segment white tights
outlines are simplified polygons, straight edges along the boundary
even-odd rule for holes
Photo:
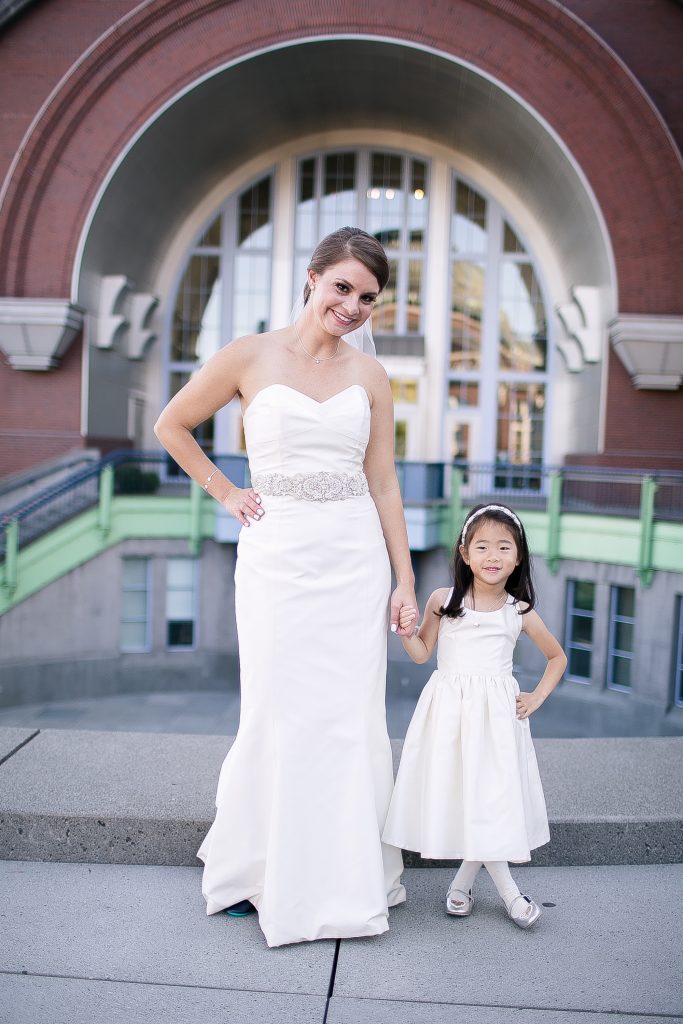
[[[515,898],[520,895],[520,891],[511,875],[508,862],[504,861],[491,861],[483,863],[494,883],[498,892],[508,909]],[[451,884],[451,888],[455,888],[467,893],[471,890],[477,875],[482,866],[482,862],[468,861],[463,861]]]

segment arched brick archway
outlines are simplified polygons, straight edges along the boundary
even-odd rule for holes
[[[258,11],[246,0],[226,4],[220,0],[156,0],[138,7],[106,33],[72,68],[35,121],[6,180],[0,217],[0,245],[7,256],[0,280],[0,291],[5,295],[64,299],[68,293],[81,230],[103,180],[135,134],[179,93],[216,68],[288,41],[343,35],[383,38],[439,51],[482,71],[515,93],[555,130],[585,174],[604,216],[613,249],[618,280],[620,313],[678,313],[679,283],[669,253],[680,244],[681,169],[678,155],[655,109],[621,62],[577,20],[549,0],[480,0],[453,5],[446,0],[438,0],[425,9],[417,5],[366,5],[359,0],[280,3]]]

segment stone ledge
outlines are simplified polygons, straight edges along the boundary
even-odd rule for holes
[[[131,864],[196,865],[195,853],[213,817],[213,802],[220,764],[233,738],[212,736],[44,730],[14,751],[0,767],[0,859]],[[539,740],[536,744],[551,826],[551,843],[534,854],[534,865],[649,864],[683,862],[683,788],[680,782],[683,738],[641,738],[637,739]],[[0,749],[13,750],[19,731],[25,740],[31,731],[0,729]],[[445,862],[423,861],[413,853],[405,855],[408,866],[435,866]],[[400,757],[401,740],[392,741],[395,764]]]

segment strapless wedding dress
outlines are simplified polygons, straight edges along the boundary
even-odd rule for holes
[[[252,482],[261,495],[265,516],[240,533],[235,580],[241,678],[241,714],[238,735],[224,762],[218,782],[216,818],[197,855],[204,861],[203,890],[209,915],[247,898],[257,907],[261,927],[270,946],[312,939],[377,935],[388,929],[388,907],[404,901],[401,851],[380,842],[393,784],[391,749],[386,727],[385,692],[390,565],[378,514],[363,475],[363,461],[370,430],[370,406],[365,388],[354,384],[321,403],[285,385],[272,384],[258,393],[243,415]]]

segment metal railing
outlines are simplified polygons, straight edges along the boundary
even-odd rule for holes
[[[485,464],[458,462],[452,464],[460,472],[460,501],[468,505],[497,500],[521,509],[546,509],[554,480],[559,480],[560,511],[632,517],[639,518],[644,484],[654,490],[653,517],[657,520],[683,521],[683,472],[660,470],[617,469],[598,467],[521,465],[508,463]]]
[[[468,507],[482,502],[501,501],[516,508],[546,510],[552,493],[562,512],[617,515],[638,518],[642,514],[645,498],[650,503],[652,520],[683,521],[683,472],[613,469],[574,466],[554,467],[537,465],[422,462],[399,460],[396,465],[403,500],[408,505],[446,504],[452,497],[452,487],[457,485],[459,505]],[[124,450],[112,454],[84,469],[79,470],[45,490],[0,513],[0,559],[5,556],[7,528],[17,531],[17,545],[24,547],[52,529],[99,503],[103,471],[111,466],[114,495],[187,495],[190,490],[190,479],[167,453]],[[247,486],[250,480],[247,457],[240,454],[212,455],[214,461],[237,486]]]

